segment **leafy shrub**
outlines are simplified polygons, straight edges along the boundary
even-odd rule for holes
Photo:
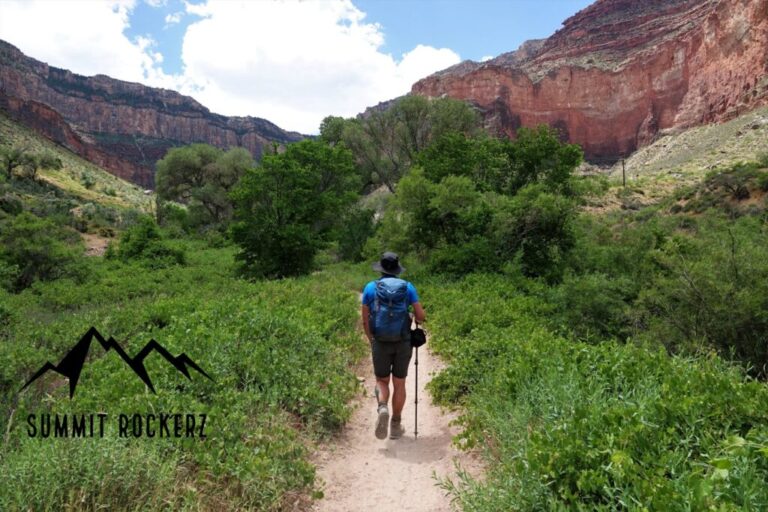
[[[87,189],[90,190],[95,186],[96,182],[94,178],[90,173],[86,172],[82,172],[80,180],[81,184]]]
[[[634,506],[655,510],[756,509],[768,500],[768,472],[766,426],[768,422],[768,389],[712,354],[693,359],[669,356],[664,350],[608,342],[592,345],[559,338],[541,327],[548,312],[547,305],[498,281],[474,278],[451,284],[434,283],[424,291],[430,295],[430,323],[433,347],[449,359],[449,366],[429,384],[433,393],[442,403],[463,403],[461,444],[480,447],[490,465],[481,482],[463,474],[458,481],[443,481],[463,509],[480,511],[513,510],[611,510]]]
[[[433,270],[460,275],[476,270],[493,271],[513,263],[528,276],[539,276],[555,281],[560,278],[563,260],[573,244],[571,224],[575,215],[576,195],[600,189],[572,179],[573,168],[581,162],[581,151],[577,146],[560,143],[554,130],[542,125],[535,130],[521,129],[515,142],[480,137],[472,139],[461,133],[451,132],[442,135],[420,153],[417,167],[411,168],[398,184],[396,193],[371,245],[413,253],[425,257]]]
[[[765,257],[766,251],[765,227],[758,219],[743,217],[732,223],[710,217],[698,237],[678,234],[662,247],[655,257],[662,270],[654,275],[653,284],[640,294],[636,322],[647,330],[649,338],[660,340],[673,350],[696,349],[700,343],[716,348],[724,357],[734,357],[752,367],[752,372],[763,377],[768,375],[768,348],[765,343],[765,333],[768,329],[768,262]]]
[[[581,340],[597,342],[612,338],[624,339],[628,333],[628,310],[634,287],[626,278],[611,278],[603,274],[594,274],[576,275],[570,274],[565,277],[562,284],[553,290],[550,300],[559,309],[555,326],[560,328],[563,332],[571,333]]]
[[[352,413],[348,403],[358,389],[357,380],[348,367],[365,349],[354,329],[357,295],[349,291],[355,272],[322,273],[304,278],[253,283],[234,278],[234,248],[209,249],[203,240],[178,241],[188,247],[189,263],[149,273],[142,262],[92,258],[88,282],[47,282],[0,302],[13,316],[11,330],[0,325],[0,389],[3,403],[15,406],[0,408],[0,431],[5,432],[0,471],[3,476],[0,510],[47,509],[53,504],[74,509],[197,509],[277,511],[294,507],[297,495],[308,495],[317,489],[308,445],[338,428]],[[25,420],[28,413],[78,413],[100,410],[109,414],[108,429],[118,412],[187,412],[208,414],[207,439],[122,440],[109,429],[103,439],[28,439]],[[91,324],[107,335],[113,335],[131,356],[136,354],[151,337],[175,354],[186,353],[215,379],[213,383],[192,371],[189,381],[159,359],[148,357],[146,365],[158,392],[152,395],[120,360],[94,346],[74,399],[70,400],[65,386],[32,386],[19,395],[17,387],[45,361],[64,354]],[[59,476],[50,471],[51,465],[72,469]],[[58,383],[57,377],[47,376],[48,383]]]
[[[363,260],[363,252],[366,242],[374,234],[374,211],[360,206],[349,209],[343,217],[338,228],[338,233],[335,237],[338,241],[338,247],[339,255],[342,260],[355,262]]]
[[[232,196],[235,202],[235,221],[231,227],[232,238],[242,249],[237,258],[242,264],[241,270],[244,274],[257,277],[282,277],[306,274],[311,270],[315,254],[331,237],[342,213],[356,201],[357,182],[351,153],[341,145],[330,147],[319,141],[306,140],[287,147],[284,153],[264,156],[260,166],[247,172],[233,190]]]
[[[575,215],[575,203],[567,197],[546,191],[541,185],[528,185],[508,201],[501,202],[493,220],[493,235],[497,243],[497,250],[506,255],[508,260],[512,256],[518,258],[524,273],[530,276],[541,276],[553,281],[558,280],[561,274],[566,255],[574,244],[572,222]]]
[[[82,253],[82,247],[77,234],[46,219],[42,219],[28,212],[23,212],[2,222],[0,233],[0,261],[6,268],[6,281],[9,276],[9,269],[15,268],[15,275],[11,280],[9,289],[19,291],[30,286],[35,281],[51,280],[66,275],[79,275],[78,262]]]
[[[7,193],[0,196],[0,210],[4,211],[10,215],[16,215],[20,214],[23,210],[23,204],[21,200],[17,195]]]
[[[159,228],[153,219],[148,216],[140,217],[138,224],[124,232],[120,239],[117,255],[123,260],[140,259],[152,267],[159,268],[174,264],[183,265],[185,261],[185,255],[182,250],[170,247],[162,238]]]
[[[768,151],[765,151],[758,153],[757,158],[756,160],[758,165],[763,168],[768,168]]]

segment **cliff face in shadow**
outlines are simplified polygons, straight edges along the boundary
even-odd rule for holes
[[[470,101],[479,107],[489,128],[513,137],[519,127],[545,123],[560,129],[564,137],[583,146],[587,157],[594,159],[609,159],[623,156],[652,141],[660,131],[723,121],[768,102],[768,0],[599,0],[564,22],[563,27],[548,39],[527,42],[519,49],[483,63],[467,61],[423,79],[413,86],[412,93],[433,97],[447,96]]]
[[[27,56],[8,43],[0,40],[0,107],[15,119],[120,177],[146,187],[153,187],[154,165],[170,148],[195,142],[202,142],[223,148],[238,146],[246,147],[257,159],[261,156],[264,146],[275,142],[282,144],[303,139],[301,134],[285,131],[267,120],[251,117],[230,117],[214,114],[190,97],[175,92],[117,80],[101,75],[86,77],[45,64]]]

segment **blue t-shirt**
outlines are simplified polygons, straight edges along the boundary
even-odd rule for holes
[[[376,281],[371,281],[364,287],[362,297],[362,304],[370,306],[375,301],[376,291]],[[414,286],[409,282],[407,282],[407,296],[406,301],[408,306],[419,302],[418,294]]]

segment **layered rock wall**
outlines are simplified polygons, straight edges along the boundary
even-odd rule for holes
[[[301,140],[301,134],[286,131],[263,119],[251,117],[228,117],[214,114],[193,99],[175,92],[112,79],[105,76],[85,77],[40,62],[26,56],[10,44],[0,41],[0,107],[11,116],[89,160],[121,177],[146,187],[153,186],[155,162],[164,156],[169,148],[200,141],[222,148],[241,146],[247,148],[256,158],[260,157],[265,144],[276,142],[281,144]]]
[[[768,102],[768,0],[599,0],[563,23],[563,28],[546,40],[527,43],[518,50],[484,63],[465,62],[419,81],[412,88],[413,93],[432,97],[447,96],[471,101],[481,109],[490,128],[513,137],[519,127],[545,123],[560,129],[566,139],[582,145],[588,157],[597,161],[615,159],[651,142],[659,131],[726,120]]]

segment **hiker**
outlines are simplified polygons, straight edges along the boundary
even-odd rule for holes
[[[408,307],[412,307],[417,325],[425,321],[425,315],[414,286],[398,277],[405,269],[400,264],[398,255],[391,252],[384,252],[380,261],[373,264],[372,269],[382,274],[381,278],[370,282],[363,288],[361,313],[364,332],[371,344],[373,365],[376,378],[375,392],[378,404],[375,434],[378,439],[386,439],[389,430],[389,439],[399,439],[405,433],[401,421],[401,414],[406,398],[405,382],[413,348],[410,342],[410,333],[412,321]],[[390,379],[393,383],[391,424],[389,424],[389,413]]]

